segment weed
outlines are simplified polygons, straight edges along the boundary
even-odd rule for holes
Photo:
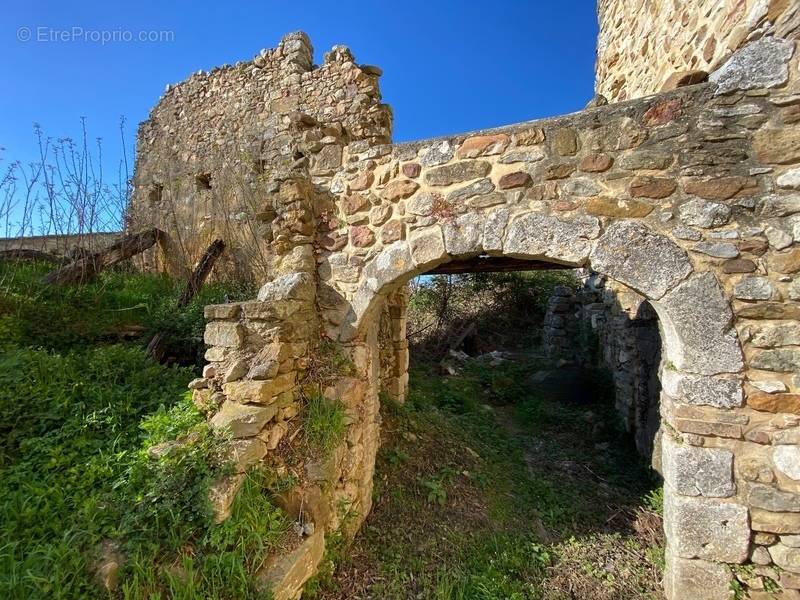
[[[312,393],[307,399],[302,411],[303,429],[307,441],[310,446],[324,457],[328,456],[341,442],[344,438],[345,430],[345,413],[344,408],[338,401],[329,399],[318,393]]]

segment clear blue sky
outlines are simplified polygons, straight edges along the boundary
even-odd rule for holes
[[[300,29],[310,34],[318,63],[333,44],[348,44],[358,61],[383,67],[382,92],[395,114],[395,142],[510,123],[579,110],[592,96],[596,33],[595,1],[589,0],[546,0],[474,2],[468,0],[380,2],[285,0],[193,2],[27,0],[5,4],[0,29],[0,60],[4,83],[0,99],[0,142],[5,160],[34,158],[32,122],[40,122],[48,136],[77,136],[80,116],[87,117],[90,136],[105,138],[110,162],[118,160],[117,123],[121,114],[127,118],[131,146],[137,123],[143,120],[168,83],[177,83],[196,70],[252,58],[260,48],[275,46],[284,33]],[[174,34],[171,42],[36,41],[77,27],[87,31],[129,31],[168,30]]]

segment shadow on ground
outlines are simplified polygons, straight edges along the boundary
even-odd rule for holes
[[[548,365],[536,356],[520,355],[504,361],[467,361],[457,376],[443,376],[426,369],[413,370],[409,400],[404,407],[384,406],[383,444],[377,464],[373,511],[350,548],[335,547],[329,554],[339,566],[335,572],[324,572],[312,586],[309,595],[326,599],[382,598],[596,600],[661,599],[660,579],[663,556],[658,482],[618,423],[608,380],[601,372]]]

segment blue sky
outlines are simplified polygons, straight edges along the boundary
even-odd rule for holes
[[[318,2],[309,0],[244,2],[179,2],[45,1],[7,2],[0,26],[0,60],[4,83],[0,99],[0,142],[5,160],[29,160],[36,155],[31,123],[39,122],[48,136],[78,136],[80,117],[86,116],[90,137],[104,137],[108,162],[114,166],[120,155],[117,128],[120,115],[127,117],[129,142],[133,143],[136,125],[144,118],[167,84],[179,82],[195,71],[254,57],[260,48],[275,46],[285,32],[301,29],[310,34],[318,63],[334,43],[349,45],[358,62],[378,65],[385,70],[381,82],[384,100],[394,107],[396,142],[505,124],[579,110],[592,96],[596,32],[595,3],[590,0],[471,2],[467,0],[383,2]],[[57,41],[50,38],[72,34],[74,27],[89,31],[171,31],[172,42],[137,42]],[[100,35],[95,33],[78,34],[78,38]]]

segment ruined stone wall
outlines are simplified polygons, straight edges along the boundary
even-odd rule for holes
[[[368,145],[388,142],[391,134],[391,112],[381,101],[378,84],[379,68],[357,65],[347,47],[336,47],[325,55],[324,65],[313,65],[313,50],[305,33],[287,35],[276,49],[264,50],[253,60],[196,73],[184,82],[169,88],[139,129],[133,199],[130,206],[128,228],[134,230],[155,226],[169,233],[167,253],[149,253],[145,266],[178,274],[190,268],[213,238],[223,238],[228,245],[228,268],[262,283],[274,275],[272,268],[274,232],[276,175],[302,164],[312,178],[333,173],[342,167],[342,145],[359,142]]]
[[[581,269],[577,271],[584,283],[578,291],[558,285],[549,300],[544,322],[542,344],[546,355],[551,359],[579,365],[605,368],[611,376],[614,389],[615,407],[625,428],[632,436],[640,453],[645,457],[652,458],[654,467],[661,469],[657,436],[660,425],[659,403],[660,397],[661,348],[662,344],[657,315],[645,298],[624,285],[598,274]]]
[[[407,313],[410,290],[404,287],[388,297],[381,311],[378,350],[380,357],[380,379],[381,397],[386,400],[398,403],[405,402],[408,382],[409,350],[409,343],[407,337]]]
[[[737,49],[750,40],[769,34],[787,38],[795,36],[800,32],[800,8],[794,0],[598,0],[600,33],[598,39],[595,90],[611,101],[630,99],[672,89],[685,82],[696,83],[719,66]]]
[[[297,112],[287,119],[297,127],[286,139],[291,165],[267,177],[274,278],[261,289],[257,303],[209,308],[210,370],[193,385],[212,401],[208,409],[212,423],[224,430],[247,425],[240,439],[261,438],[283,422],[302,439],[302,420],[290,413],[302,404],[304,379],[322,342],[336,344],[351,366],[323,388],[324,395],[341,403],[347,414],[347,434],[329,458],[307,453],[297,469],[299,495],[322,490],[314,523],[323,540],[337,530],[350,535],[368,516],[380,426],[380,399],[393,355],[400,366],[401,346],[385,351],[403,332],[395,296],[411,278],[446,262],[484,254],[589,268],[636,292],[656,310],[663,334],[660,407],[667,549],[665,581],[668,599],[726,599],[734,575],[757,588],[765,576],[787,590],[800,590],[800,556],[793,545],[800,530],[800,359],[798,275],[800,271],[800,77],[797,41],[766,38],[747,45],[711,76],[710,83],[508,128],[390,146],[379,135],[349,142],[345,133],[322,140],[326,125]],[[310,567],[278,598],[294,598],[315,563]],[[267,451],[263,459],[279,469],[285,454]],[[388,316],[381,335],[381,313]]]

